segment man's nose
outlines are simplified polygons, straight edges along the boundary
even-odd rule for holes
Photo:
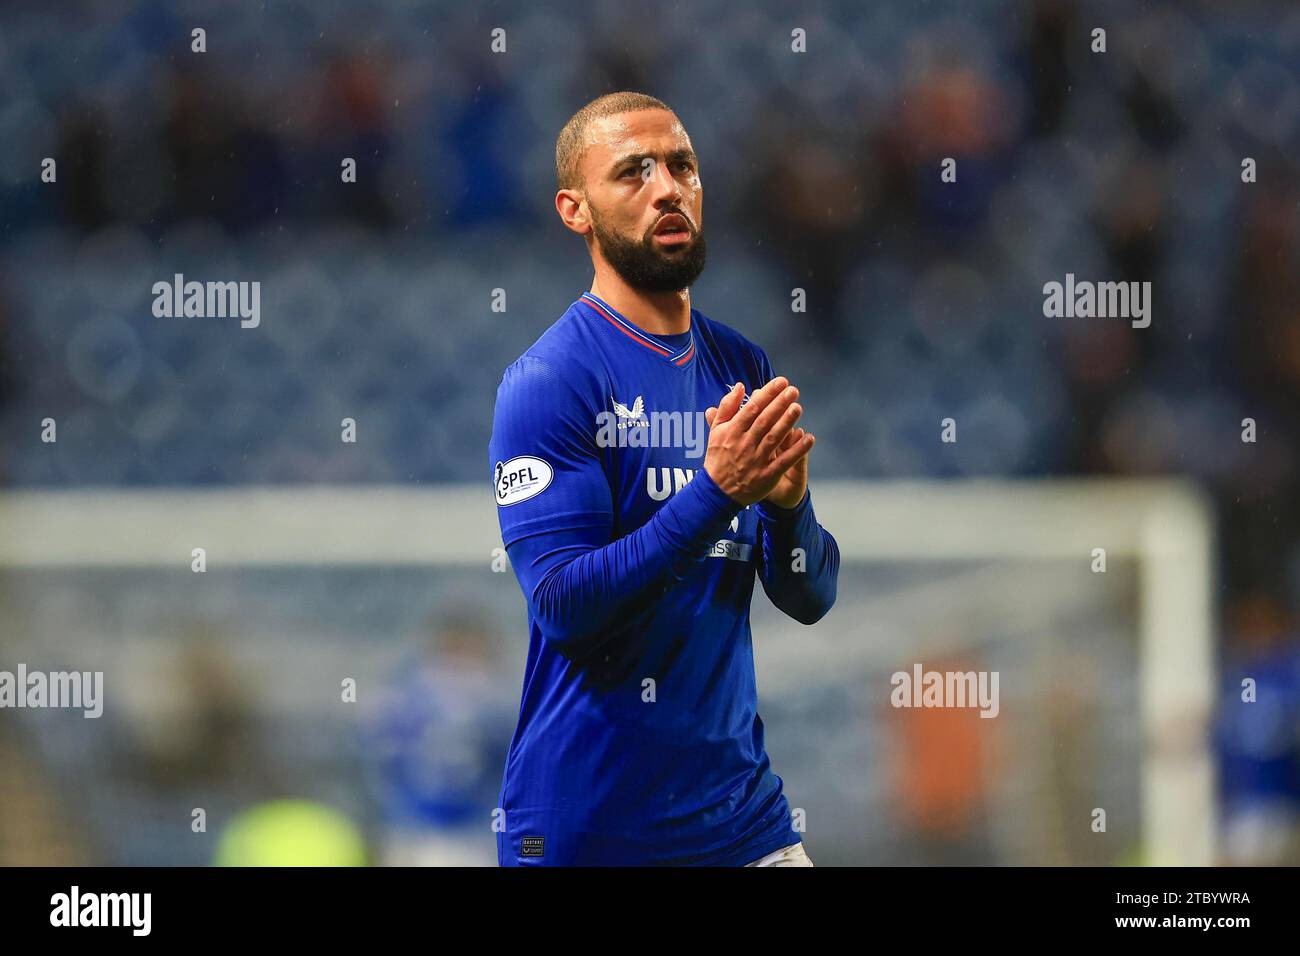
[[[653,189],[652,198],[655,202],[667,202],[680,203],[683,197],[680,184],[672,174],[667,163],[660,162],[655,164],[650,183]]]

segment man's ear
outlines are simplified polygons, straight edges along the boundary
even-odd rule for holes
[[[587,235],[591,230],[589,208],[584,196],[579,190],[563,189],[557,192],[555,200],[556,209],[565,227],[580,235]]]

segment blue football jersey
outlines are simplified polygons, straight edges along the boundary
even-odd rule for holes
[[[595,295],[586,292],[505,372],[498,390],[489,458],[502,538],[528,604],[529,646],[518,721],[508,753],[500,796],[505,828],[497,836],[501,865],[740,865],[798,841],[780,777],[770,767],[758,712],[749,613],[756,575],[774,605],[808,625],[824,615],[834,601],[839,554],[836,542],[815,520],[810,493],[792,510],[761,502],[743,508],[723,492],[702,467],[708,431],[704,415],[739,380],[748,396],[775,376],[765,352],[736,332],[692,309],[689,333],[661,338],[644,332]]]

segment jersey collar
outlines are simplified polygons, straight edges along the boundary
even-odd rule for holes
[[[690,364],[696,353],[694,330],[695,324],[692,320],[690,339],[685,346],[676,349],[658,338],[645,332],[627,320],[611,306],[589,291],[582,293],[580,300],[590,307],[605,321],[632,341],[660,355],[664,360],[677,367],[683,368]]]

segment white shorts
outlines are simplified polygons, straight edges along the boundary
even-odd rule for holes
[[[806,853],[801,842],[799,842],[768,854],[759,859],[744,865],[752,867],[783,866],[799,866],[810,867],[814,865]]]

